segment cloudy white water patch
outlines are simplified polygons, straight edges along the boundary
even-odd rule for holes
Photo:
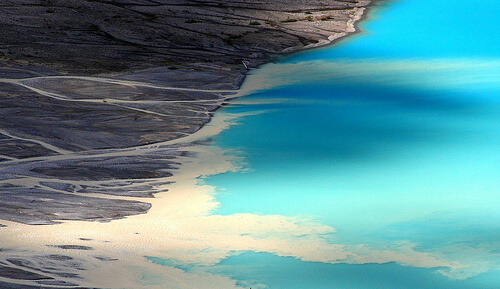
[[[373,85],[428,89],[440,89],[447,88],[455,90],[479,84],[484,89],[498,89],[498,80],[500,76],[500,60],[483,58],[474,59],[470,58],[458,58],[456,59],[407,59],[403,60],[369,59],[314,60],[297,63],[274,63],[265,65],[253,72],[251,77],[244,83],[242,90],[248,92],[263,90],[286,86],[297,85],[308,83],[323,84],[348,84]]]

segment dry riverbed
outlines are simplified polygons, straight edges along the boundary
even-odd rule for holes
[[[354,25],[371,1],[271,0],[258,1],[118,0],[101,1],[79,0],[6,0],[0,3],[0,124],[0,220],[7,224],[50,225],[66,220],[106,222],[148,212],[151,207],[149,200],[159,192],[165,192],[186,156],[196,158],[196,154],[190,148],[210,140],[192,136],[210,121],[215,111],[235,97],[248,69],[269,61],[276,55],[326,44],[355,31]],[[0,288],[32,288],[79,287],[79,272],[83,271],[93,248],[80,245],[47,244],[52,253],[28,252],[4,242],[0,223]],[[109,256],[92,256],[100,262],[113,263]],[[65,252],[75,251],[87,257],[77,260]]]

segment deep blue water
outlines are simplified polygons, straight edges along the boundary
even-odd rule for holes
[[[499,3],[474,0],[401,0],[376,8],[370,19],[361,25],[362,33],[329,47],[304,52],[285,57],[278,63],[265,66],[248,78],[264,76],[269,88],[244,97],[245,101],[255,101],[255,105],[235,105],[224,108],[227,113],[265,112],[239,119],[238,123],[215,138],[215,146],[238,150],[245,159],[247,171],[227,173],[209,177],[203,181],[218,188],[216,198],[222,205],[213,213],[224,215],[243,213],[307,217],[338,229],[328,237],[333,244],[362,245],[381,250],[396,242],[411,242],[419,252],[425,252],[470,266],[448,276],[440,274],[439,268],[419,268],[394,264],[330,264],[303,261],[290,257],[281,257],[267,253],[246,252],[232,256],[215,266],[195,269],[229,276],[240,281],[242,285],[265,284],[272,288],[437,288],[500,288],[498,254],[500,250],[500,38]],[[282,99],[277,103],[259,104],[262,99]]]

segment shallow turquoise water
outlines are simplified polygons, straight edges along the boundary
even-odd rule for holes
[[[439,268],[417,268],[411,265],[404,266],[391,262],[384,264],[330,264],[311,262],[265,253],[248,252],[233,255],[216,266],[183,268],[225,275],[239,280],[241,285],[264,284],[275,288],[500,288],[498,259],[500,234],[500,149],[500,43],[498,38],[500,5],[494,1],[486,6],[482,0],[458,1],[404,0],[376,8],[376,14],[361,26],[365,32],[331,47],[308,51],[283,58],[280,63],[264,67],[249,78],[263,76],[269,88],[245,97],[247,101],[256,100],[256,105],[233,105],[224,110],[231,113],[266,112],[238,119],[238,124],[215,138],[216,146],[239,150],[249,171],[228,173],[209,177],[203,181],[218,188],[217,199],[222,204],[215,214],[227,215],[245,213],[307,217],[338,229],[328,237],[333,244],[362,245],[381,251],[399,242],[410,242],[418,252],[425,252],[468,266],[449,274],[440,274]],[[278,103],[258,104],[261,99],[281,99]],[[154,260],[158,263],[173,265],[166,260]]]

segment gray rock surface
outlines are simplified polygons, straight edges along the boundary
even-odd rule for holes
[[[161,64],[167,66],[181,66],[186,63],[199,62],[218,63],[241,66],[241,60],[247,59],[256,64],[262,63],[266,54],[282,52],[286,49],[299,49],[326,39],[330,36],[353,31],[349,21],[360,7],[366,6],[372,1],[300,0],[246,0],[238,1],[216,0],[106,0],[102,1],[82,0],[3,0],[0,4],[0,38],[3,44],[0,48],[0,54],[4,59],[27,60],[33,63],[52,63],[60,68],[82,72],[113,71],[157,66]]]

